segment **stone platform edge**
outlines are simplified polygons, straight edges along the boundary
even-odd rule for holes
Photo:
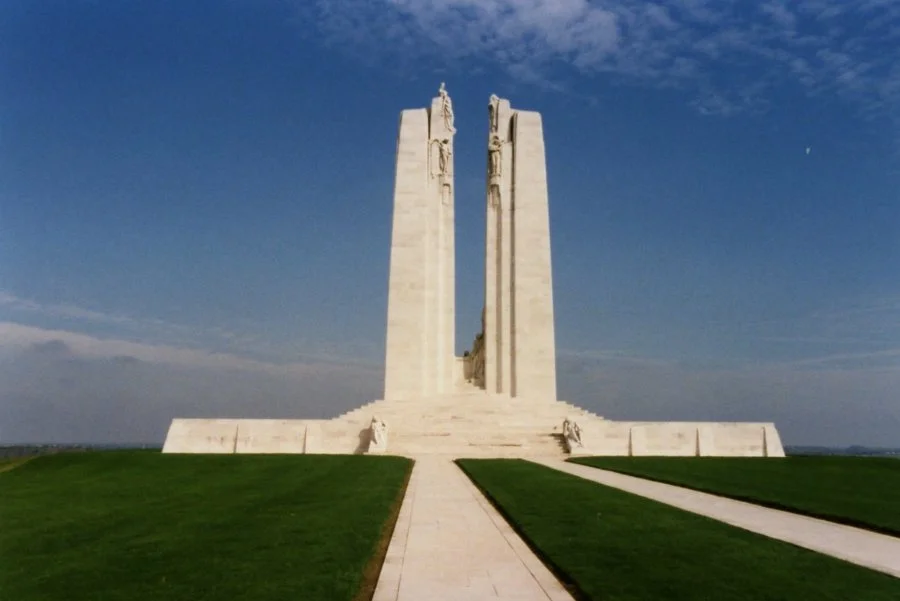
[[[584,424],[584,448],[576,449],[573,455],[593,456],[697,456],[740,457],[784,457],[785,453],[775,424],[768,422],[622,422],[599,419]],[[176,418],[171,422],[162,453],[234,454],[363,454],[369,449],[369,429],[339,420],[308,420]],[[548,434],[554,431],[557,424],[548,423],[545,429]],[[391,453],[389,442],[387,452]]]

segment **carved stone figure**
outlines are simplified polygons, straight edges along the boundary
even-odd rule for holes
[[[446,129],[452,134],[456,132],[454,125],[454,114],[452,105],[452,101],[445,87],[445,83],[441,82],[438,93],[441,100],[441,113]]]
[[[498,132],[499,128],[499,97],[492,93],[489,100],[489,130],[492,134]]]
[[[439,170],[441,175],[448,175],[450,168],[450,159],[452,155],[452,151],[450,147],[449,139],[443,139],[438,142],[439,146]]]
[[[370,426],[370,442],[369,451],[382,451],[386,450],[387,444],[387,426],[384,421],[375,416],[373,416]]]
[[[489,176],[492,178],[501,176],[502,155],[503,143],[498,135],[493,135],[490,140],[488,149],[489,153]]]
[[[436,147],[431,156],[431,174],[433,177],[440,176],[448,176],[452,174],[452,165],[451,158],[453,154],[451,144],[449,139],[445,138],[443,139],[432,139],[431,143]],[[449,179],[445,177],[443,182],[448,186],[451,182]]]
[[[581,436],[581,430],[577,423],[571,418],[567,417],[563,424],[563,432],[567,447],[571,453],[574,449],[583,447],[582,437]]]

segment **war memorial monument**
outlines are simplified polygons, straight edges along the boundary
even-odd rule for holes
[[[465,357],[455,356],[454,111],[443,83],[429,108],[402,110],[397,145],[386,340],[384,397],[330,420],[204,419],[173,419],[162,451],[166,453],[382,453],[411,456],[435,454],[459,457],[560,457],[570,455],[670,456],[785,456],[778,433],[773,423],[665,422],[613,421],[557,399],[556,362],[548,194],[542,119],[538,112],[514,109],[508,100],[491,96],[488,106],[484,305],[481,328]]]

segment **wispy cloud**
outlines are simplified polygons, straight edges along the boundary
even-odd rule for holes
[[[338,365],[374,365],[372,343],[356,341],[342,344],[326,341],[295,340],[289,343],[277,343],[265,336],[252,332],[238,332],[222,326],[204,328],[194,327],[154,318],[144,318],[89,309],[69,304],[43,303],[0,290],[0,319],[7,319],[9,326],[33,327],[34,331],[65,332],[73,336],[83,335],[91,338],[124,344],[150,345],[154,348],[175,349],[208,355],[218,354],[262,360],[262,363],[330,363]]]
[[[262,361],[230,353],[216,352],[158,344],[150,344],[118,339],[105,339],[74,332],[33,327],[7,322],[0,322],[0,350],[10,351],[37,350],[43,352],[57,351],[62,354],[89,359],[130,359],[145,362],[192,368],[232,369],[261,372],[273,375],[301,377],[312,374],[340,374],[348,371],[357,374],[361,371],[377,377],[381,371],[375,367],[350,364],[344,365],[326,361],[278,363]]]
[[[684,0],[680,2],[646,2],[642,0],[355,0],[338,2],[321,0],[314,5],[300,4],[303,21],[313,21],[318,32],[335,45],[371,60],[380,59],[404,66],[404,60],[430,61],[437,66],[465,66],[464,61],[485,60],[505,68],[512,77],[530,82],[541,80],[557,87],[565,85],[560,66],[582,75],[607,74],[622,81],[651,86],[682,89],[700,112],[726,114],[765,107],[772,87],[791,82],[811,95],[834,94],[853,104],[864,118],[900,117],[900,3],[890,0],[764,0]]]
[[[746,335],[774,345],[794,344],[805,346],[807,356],[797,358],[799,362],[812,363],[832,357],[847,357],[847,350],[853,350],[860,361],[869,355],[880,362],[900,347],[900,297],[885,296],[873,298],[859,298],[854,301],[816,310],[797,316],[738,324],[738,329]]]
[[[891,369],[852,368],[848,365],[807,366],[775,364],[716,369],[686,368],[673,363],[666,365],[583,360],[573,367],[571,358],[560,357],[560,397],[573,401],[611,419],[630,420],[774,421],[787,444],[868,445],[896,446],[900,415],[896,392],[900,382],[900,368],[896,365]]]
[[[17,296],[0,290],[0,306],[13,310],[37,313],[54,317],[71,318],[93,322],[117,324],[135,324],[140,322],[136,319],[126,316],[104,313],[65,304],[44,304]]]
[[[0,322],[0,442],[111,442],[162,441],[170,421],[176,417],[329,418],[378,397],[382,376],[380,368],[312,362],[272,363],[229,354],[111,339]]]

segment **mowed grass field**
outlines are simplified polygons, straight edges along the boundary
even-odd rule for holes
[[[412,462],[402,458],[354,456],[163,455],[156,451],[111,451],[40,456],[0,475],[0,599],[14,601],[143,600],[250,600],[293,599],[333,601],[363,598],[377,577],[379,552],[383,556]]]
[[[460,465],[532,546],[580,598],[599,601],[702,600],[729,601],[889,601],[900,599],[900,579],[762,536],[706,518],[522,460],[458,460]]]
[[[759,458],[678,458],[656,457],[597,457],[572,459],[573,462],[677,485],[890,534],[900,537],[900,460],[891,458],[818,456],[799,456],[781,459]]]

